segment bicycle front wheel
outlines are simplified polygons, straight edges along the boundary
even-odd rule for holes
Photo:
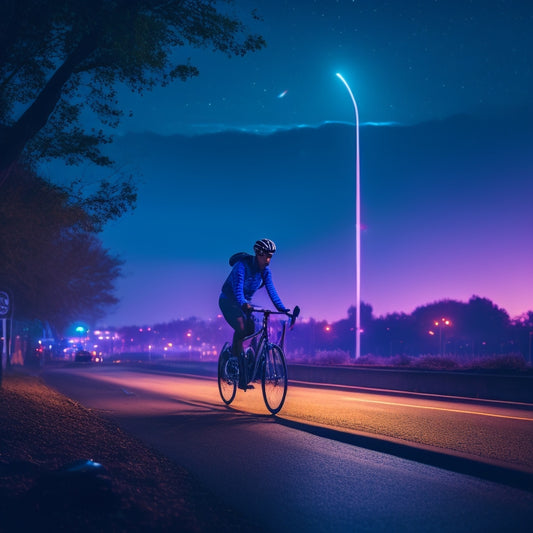
[[[279,413],[284,403],[287,391],[287,384],[288,382],[286,365],[284,353],[279,346],[272,344],[265,351],[265,360],[263,364],[262,383],[262,388],[263,396],[267,409],[273,414]]]
[[[228,405],[234,400],[236,393],[239,376],[239,367],[237,358],[233,356],[230,350],[225,346],[220,354],[218,364],[218,386],[220,395],[224,403]]]

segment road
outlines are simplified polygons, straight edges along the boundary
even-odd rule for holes
[[[185,467],[229,506],[238,509],[268,531],[436,531],[530,531],[533,512],[533,491],[523,489],[407,459],[397,451],[419,449],[430,454],[446,448],[454,457],[483,459],[498,468],[503,465],[527,472],[532,470],[533,415],[531,411],[493,404],[464,404],[382,394],[378,395],[325,388],[290,387],[286,404],[278,417],[268,416],[258,386],[254,391],[240,392],[231,408],[225,407],[219,398],[215,380],[211,378],[129,370],[116,367],[54,368],[43,373],[46,381],[71,398],[112,418],[127,430]],[[357,444],[384,443],[395,453],[382,453],[379,446]]]

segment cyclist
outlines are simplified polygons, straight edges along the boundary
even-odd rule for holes
[[[243,252],[233,255],[230,259],[230,266],[234,267],[223,285],[221,294],[219,298],[219,306],[225,319],[234,330],[232,345],[232,355],[239,359],[239,388],[244,390],[248,388],[244,380],[243,363],[244,359],[243,350],[243,338],[254,333],[255,326],[251,311],[252,307],[250,301],[255,292],[264,285],[273,304],[278,311],[289,312],[280,299],[274,286],[269,265],[272,257],[276,250],[275,243],[267,238],[256,241],[253,248],[256,255],[251,255]]]

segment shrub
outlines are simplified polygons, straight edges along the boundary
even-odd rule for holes
[[[460,366],[456,359],[452,357],[448,356],[424,355],[418,358],[412,360],[412,366],[420,369],[441,370],[449,370],[458,369]]]
[[[353,361],[351,361],[349,352],[341,350],[321,350],[316,352],[316,355],[309,361],[315,364],[325,365],[332,364],[330,365],[341,364],[349,364]]]
[[[291,362],[306,364],[331,365],[349,365],[361,367],[370,367],[393,368],[445,371],[462,370],[492,370],[515,371],[524,371],[532,368],[521,354],[494,355],[473,359],[469,359],[454,355],[446,355],[442,356],[429,354],[425,354],[418,357],[409,356],[404,354],[387,357],[377,356],[370,354],[363,355],[358,360],[354,360],[347,351],[339,350],[320,350],[313,357],[302,353],[292,353],[289,358]]]
[[[528,366],[527,362],[521,354],[506,354],[504,355],[496,355],[475,359],[469,363],[468,367],[472,369],[485,370],[526,370]]]

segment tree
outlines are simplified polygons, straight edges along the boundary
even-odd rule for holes
[[[49,321],[58,329],[62,329],[72,319],[82,319],[92,322],[103,315],[107,307],[117,302],[114,292],[114,282],[120,274],[121,260],[111,255],[103,247],[97,236],[106,221],[118,217],[131,207],[135,199],[134,189],[125,189],[124,183],[117,188],[105,181],[92,196],[84,198],[73,188],[68,189],[54,185],[39,177],[33,172],[17,167],[5,183],[0,196],[0,254],[2,258],[1,275],[5,284],[14,292],[17,317]]]
[[[356,310],[355,306],[351,306],[347,311],[348,319],[342,319],[334,323],[333,328],[335,332],[338,347],[350,353],[352,357],[355,357],[355,314]],[[371,350],[373,335],[373,331],[374,319],[372,314],[373,310],[371,305],[361,302],[360,308],[361,316],[361,328],[362,332],[361,341],[362,348],[361,350],[363,355],[368,354]]]
[[[532,352],[533,348],[533,311],[528,311],[512,321],[511,326],[511,342],[519,353],[523,354],[525,360],[529,362],[530,365],[533,364]]]
[[[467,310],[466,323],[473,340],[477,346],[477,351],[486,351],[489,353],[496,353],[500,352],[505,344],[510,326],[510,319],[508,313],[504,310],[500,308],[488,299],[473,295],[470,299],[467,306]],[[484,345],[485,349],[481,349]]]
[[[112,163],[101,151],[101,145],[111,140],[102,130],[85,131],[80,121],[82,109],[88,109],[96,115],[104,126],[117,127],[122,114],[117,101],[117,85],[121,84],[140,94],[157,86],[163,86],[177,79],[184,81],[199,74],[198,70],[185,58],[178,59],[178,49],[183,46],[208,47],[231,56],[241,56],[265,46],[263,38],[257,35],[245,35],[246,28],[243,22],[219,8],[217,4],[231,4],[232,0],[52,0],[4,0],[0,5],[0,184],[23,153],[31,155],[31,159],[63,157],[70,164],[85,159],[100,165],[108,165]]]
[[[381,356],[389,356],[404,355],[412,353],[413,347],[416,342],[417,337],[416,332],[416,323],[412,316],[405,313],[399,313],[395,312],[379,318],[375,322],[372,327],[373,333],[374,353]]]

